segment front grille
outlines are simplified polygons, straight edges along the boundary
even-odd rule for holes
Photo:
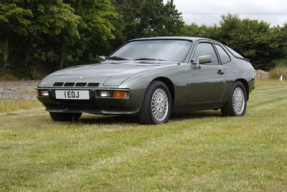
[[[103,106],[104,111],[105,110],[118,111],[125,111],[126,109],[124,107],[120,106]]]
[[[65,104],[80,105],[87,105],[94,104],[95,102],[91,100],[57,100],[59,104]]]
[[[127,110],[123,107],[119,105],[105,105],[99,106],[95,101],[89,100],[55,100],[57,101],[57,105],[55,106],[59,106],[65,108],[83,110],[97,110],[102,109],[100,110],[115,111],[125,111]]]
[[[55,87],[98,87],[99,85],[99,83],[91,82],[90,83],[84,82],[56,82],[52,85]]]

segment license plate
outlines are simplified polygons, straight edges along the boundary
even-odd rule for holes
[[[56,97],[56,99],[63,99],[80,100],[89,100],[89,91],[87,90],[57,90],[55,91]]]

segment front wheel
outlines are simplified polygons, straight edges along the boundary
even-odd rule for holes
[[[165,84],[163,82],[159,81],[153,81],[149,86],[146,92],[142,105],[140,112],[138,114],[138,119],[139,123],[144,124],[160,124],[167,123],[168,120],[170,115],[171,109],[171,96],[169,90]]]
[[[82,114],[83,113],[63,113],[53,112],[49,112],[51,117],[54,121],[78,121]]]
[[[228,101],[226,104],[221,110],[223,116],[244,116],[244,115],[246,111],[247,101],[247,97],[246,90],[244,86],[241,82],[237,81],[234,85],[232,91],[232,92]]]

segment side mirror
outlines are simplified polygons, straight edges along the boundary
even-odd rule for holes
[[[99,63],[100,63],[106,60],[106,56],[99,56]]]
[[[204,56],[199,56],[196,63],[196,68],[199,69],[200,69],[200,68],[199,64],[210,63],[211,63],[211,56],[209,55],[202,55]]]

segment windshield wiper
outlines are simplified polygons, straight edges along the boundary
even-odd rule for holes
[[[128,60],[126,59],[121,57],[113,56],[111,57],[106,57],[106,60]]]
[[[148,60],[161,61],[167,61],[165,60],[152,58],[139,58],[137,59],[133,59],[136,60]]]

